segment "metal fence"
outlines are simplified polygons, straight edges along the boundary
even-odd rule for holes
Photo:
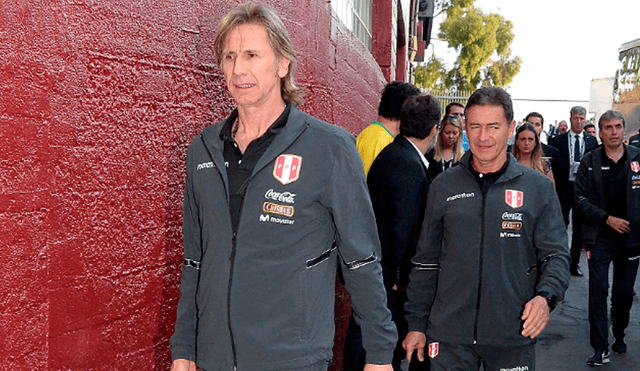
[[[584,106],[589,113],[589,101],[585,100],[569,100],[541,99],[512,97],[514,112],[514,119],[519,122],[523,120],[529,112],[539,112],[545,119],[545,130],[548,130],[549,125],[555,125],[562,120],[568,121],[571,107],[578,106]],[[422,89],[423,93],[432,95],[440,101],[444,113],[444,108],[452,102],[457,102],[466,105],[468,99],[472,93],[471,91],[426,90]]]
[[[444,108],[449,104],[453,102],[461,103],[462,105],[466,105],[467,100],[472,93],[471,91],[455,91],[433,90],[422,90],[424,94],[428,94],[433,96],[440,101],[444,113]]]

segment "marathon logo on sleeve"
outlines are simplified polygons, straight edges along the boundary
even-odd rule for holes
[[[287,154],[283,154],[278,157],[275,161],[273,175],[278,181],[284,185],[292,183],[298,180],[300,173],[302,158],[301,156],[291,155]]]
[[[214,166],[213,162],[205,162],[197,165],[197,169],[198,171],[209,168],[213,168]]]
[[[523,193],[522,191],[510,190],[506,190],[505,193],[505,203],[515,209],[523,206]]]
[[[475,195],[472,191],[471,193],[462,193],[451,196],[446,199],[446,202],[454,201],[460,199],[468,198],[472,198],[476,196]]]

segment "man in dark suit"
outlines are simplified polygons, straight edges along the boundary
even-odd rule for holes
[[[571,109],[570,114],[571,129],[570,130],[551,139],[549,144],[558,149],[559,154],[558,171],[554,173],[556,188],[562,208],[565,225],[569,225],[569,215],[574,203],[574,183],[580,161],[583,155],[598,146],[596,138],[587,134],[583,131],[586,115],[586,108],[577,106]],[[581,233],[584,216],[574,208],[572,215],[572,223],[571,264],[570,268],[572,276],[583,276],[579,266],[580,255],[583,245]]]
[[[382,253],[381,262],[383,269],[383,280],[387,292],[388,306],[398,330],[399,338],[392,362],[395,371],[399,370],[401,361],[406,355],[401,342],[407,334],[407,324],[404,318],[404,305],[407,299],[406,293],[411,267],[411,258],[413,257],[422,226],[426,206],[427,194],[431,180],[428,174],[428,163],[423,154],[433,147],[437,136],[441,110],[438,100],[430,95],[409,97],[402,106],[400,133],[376,158],[369,172],[367,180],[379,234]]]
[[[640,129],[637,134],[634,135],[629,138],[629,145],[635,146],[640,148]]]

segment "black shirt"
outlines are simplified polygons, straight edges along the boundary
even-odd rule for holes
[[[508,155],[505,164],[496,172],[483,174],[476,171],[473,166],[473,157],[471,160],[471,164],[470,168],[472,173],[475,177],[481,190],[483,197],[487,197],[485,196],[490,188],[500,176],[504,174],[508,168],[509,160]]]
[[[605,210],[608,215],[624,219],[626,219],[626,168],[627,152],[626,149],[623,155],[616,163],[606,155],[606,151],[602,150],[602,176],[605,205]],[[625,235],[616,232],[606,224],[601,233],[601,237],[612,239],[625,239]]]
[[[243,155],[234,139],[231,132],[238,115],[237,109],[233,111],[225,123],[220,133],[220,139],[224,141],[224,147],[223,154],[229,182],[229,204],[231,220],[234,233],[237,232],[237,229],[244,198],[249,179],[257,163],[276,136],[286,125],[290,110],[290,103],[280,116],[269,128],[262,136],[252,141],[247,147]]]

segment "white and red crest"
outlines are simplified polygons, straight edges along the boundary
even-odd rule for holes
[[[510,190],[506,190],[505,193],[505,203],[515,209],[516,208],[522,207],[523,203],[523,193],[522,191]]]
[[[638,162],[639,161],[634,161],[630,163],[630,166],[633,171],[637,173],[638,172],[640,171],[640,166]]]
[[[278,181],[284,185],[297,181],[299,177],[302,159],[302,157],[294,155],[285,155],[283,154],[278,157],[275,162],[273,173],[273,175]]]
[[[437,342],[431,342],[433,343],[429,343],[428,350],[428,354],[430,358],[434,358],[438,355],[439,351],[439,343]]]

